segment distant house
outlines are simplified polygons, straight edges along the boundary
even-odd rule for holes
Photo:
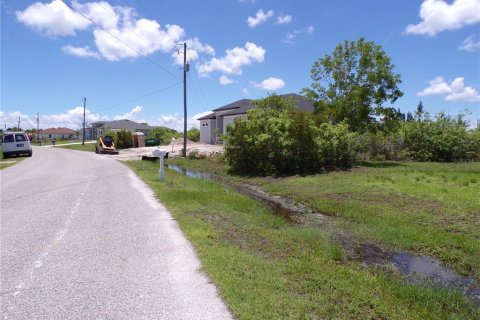
[[[104,121],[100,121],[92,123],[90,129],[86,133],[86,138],[90,134],[93,139],[97,139],[96,138],[105,134],[105,132],[110,130],[113,131],[127,130],[133,132],[142,132],[146,137],[150,132],[151,130],[158,127],[152,126],[147,125],[149,124],[142,123],[138,123],[132,120],[124,119],[125,120]]]
[[[38,135],[39,139],[43,140],[54,139],[78,139],[79,137],[76,131],[68,128],[47,128],[49,129],[39,130]]]
[[[247,110],[252,109],[251,99],[243,99],[237,101],[213,110],[213,113],[207,115],[198,119],[200,122],[200,141],[205,143],[212,144],[219,143],[218,134],[222,134],[225,132],[228,125],[233,123],[236,118],[246,116]],[[314,108],[313,103],[300,95],[291,93],[279,96],[285,99],[292,99],[298,109],[304,111],[313,112]]]

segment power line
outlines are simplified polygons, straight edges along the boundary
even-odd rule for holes
[[[130,28],[123,28],[127,30],[128,30],[138,38],[148,45],[151,45],[151,43],[147,40],[138,34],[133,30]],[[118,24],[119,20],[117,16],[114,12],[112,12],[106,8],[100,3],[102,2],[97,2],[97,4],[113,17],[116,21]]]
[[[194,92],[193,93],[194,97],[197,101],[200,106],[206,110],[208,107],[207,101],[204,94],[199,85],[191,75],[189,74],[188,76],[190,80],[189,85],[190,83],[190,88],[194,89],[190,91]]]
[[[153,60],[151,59],[140,51],[131,46],[110,32],[94,21],[67,3],[63,0],[62,1],[63,3],[71,9],[80,15],[84,18],[88,20],[118,41],[138,54],[142,56],[153,64],[172,76],[180,80],[180,77],[179,77],[166,69],[162,66]]]
[[[102,111],[110,109],[129,103],[139,100],[145,97],[147,97],[166,90],[183,83],[183,81],[182,81],[163,88],[146,94],[138,97],[136,97],[127,101],[123,101],[123,102],[100,109],[97,111]]]

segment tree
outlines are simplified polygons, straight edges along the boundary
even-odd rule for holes
[[[357,42],[345,40],[343,44],[338,44],[331,55],[326,55],[315,62],[311,70],[311,77],[313,81],[311,88],[303,88],[303,93],[315,102],[316,112],[325,115],[333,125],[344,121],[348,124],[351,130],[361,132],[376,130],[375,124],[383,113],[383,108],[382,104],[388,101],[393,104],[404,93],[397,87],[401,82],[400,75],[393,72],[394,66],[387,55],[380,46],[360,38]]]
[[[176,131],[176,130],[165,127],[158,127],[151,130],[147,138],[152,138],[159,139],[161,144],[166,144],[170,143],[171,139],[174,138],[178,138],[182,135]]]
[[[424,111],[423,103],[421,100],[417,106],[415,113],[416,119],[419,121],[421,121],[423,117]]]
[[[187,131],[187,136],[188,140],[195,142],[198,142],[200,139],[200,130],[197,128],[194,127]]]

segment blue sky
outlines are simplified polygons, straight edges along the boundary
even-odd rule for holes
[[[187,41],[190,66],[188,78],[188,127],[199,125],[195,119],[206,112],[242,98],[257,99],[272,93],[299,93],[302,88],[311,86],[310,68],[317,59],[331,52],[338,43],[363,37],[382,46],[391,59],[402,79],[401,90],[406,94],[393,105],[405,112],[414,110],[420,99],[429,113],[444,111],[453,115],[469,109],[471,123],[480,118],[480,0],[408,0],[332,0],[328,1],[312,0],[219,0],[197,1],[146,0],[66,1],[69,7],[59,0],[47,1],[1,0],[1,102],[0,121],[2,128],[16,125],[20,116],[23,129],[36,126],[35,114],[40,112],[40,128],[67,127],[75,129],[81,127],[83,107],[82,97],[87,97],[87,122],[126,118],[179,129],[183,127],[182,47],[177,45]]]

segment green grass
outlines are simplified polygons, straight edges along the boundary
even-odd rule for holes
[[[444,164],[440,163],[388,162],[371,162],[362,164],[351,170],[302,177],[296,176],[285,178],[232,178],[261,186],[268,193],[289,198],[295,202],[305,203],[312,209],[333,217],[331,229],[334,234],[352,234],[360,240],[373,242],[389,249],[409,251],[416,254],[425,254],[439,259],[463,275],[471,275],[480,281],[480,163]],[[227,175],[228,168],[217,159],[196,160],[175,159],[167,161],[185,167]]]
[[[158,164],[138,161],[126,163],[155,191],[158,198],[172,213],[189,239],[194,245],[201,259],[205,271],[218,287],[222,296],[238,319],[440,319],[469,319],[480,318],[480,311],[459,294],[421,286],[405,284],[398,276],[386,274],[373,268],[366,268],[359,263],[344,259],[344,250],[332,240],[328,228],[295,224],[272,214],[264,205],[210,181],[189,178],[168,170],[164,182],[158,182]],[[273,184],[276,193],[282,193],[281,182],[306,178],[297,177],[278,181]],[[201,166],[196,160],[191,162]],[[463,181],[459,174],[457,180]],[[299,183],[307,189],[306,184]]]
[[[71,145],[57,146],[60,148],[75,150],[85,151],[90,152],[95,152],[96,144],[94,143],[91,143],[83,145],[79,144]]]
[[[2,147],[0,143],[0,170],[1,170],[16,164],[17,163],[25,159],[27,157],[23,156],[9,157],[10,158],[4,159],[3,160],[3,156]]]

